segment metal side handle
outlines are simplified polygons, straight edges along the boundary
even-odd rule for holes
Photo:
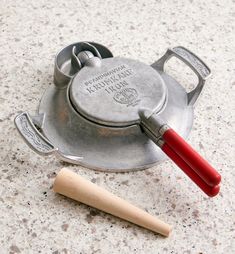
[[[70,163],[78,163],[83,160],[83,157],[80,157],[69,154],[65,154],[63,153],[57,148],[47,139],[41,134],[35,126],[28,113],[24,112],[15,117],[15,124],[18,131],[23,138],[26,143],[31,148],[38,154],[46,156],[47,155],[54,154],[61,159]]]
[[[24,112],[15,117],[15,124],[20,134],[23,138],[26,143],[36,152],[41,155],[49,155],[58,150],[58,149],[53,146],[37,129],[33,123],[28,113]]]
[[[161,58],[151,65],[152,67],[157,69],[161,71],[164,71],[164,66],[167,61],[172,57],[176,57],[181,60],[191,68],[197,76],[199,81],[197,85],[193,90],[188,93],[188,103],[189,105],[193,105],[196,101],[201,92],[206,80],[210,75],[211,71],[207,65],[197,56],[193,53],[184,47],[179,46],[171,49],[168,49],[167,51]]]

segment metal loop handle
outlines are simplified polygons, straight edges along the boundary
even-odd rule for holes
[[[197,76],[199,81],[197,85],[193,90],[188,93],[188,103],[189,105],[193,105],[196,101],[201,92],[204,85],[206,79],[210,76],[211,72],[208,66],[198,57],[186,48],[180,46],[172,49],[168,49],[167,51],[159,60],[152,64],[152,67],[157,69],[161,71],[164,71],[164,66],[167,61],[172,57],[174,56],[181,60],[191,68]]]
[[[15,124],[18,131],[23,138],[27,145],[31,148],[37,153],[44,156],[54,154],[61,159],[70,163],[75,163],[79,164],[83,159],[83,157],[80,157],[69,154],[65,154],[63,153],[57,148],[38,131],[33,122],[31,118],[27,112],[24,112],[15,117]]]
[[[24,112],[15,117],[15,124],[20,134],[28,145],[36,152],[41,155],[49,155],[56,151],[57,149],[39,132],[33,123],[28,113]]]

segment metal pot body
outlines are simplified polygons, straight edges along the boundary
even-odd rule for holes
[[[55,84],[50,86],[45,92],[42,98],[38,109],[38,113],[34,116],[24,113],[16,117],[15,122],[19,131],[27,143],[37,152],[43,155],[54,153],[62,160],[81,165],[93,169],[118,172],[131,171],[148,168],[165,159],[165,155],[159,147],[155,145],[143,129],[139,120],[134,118],[127,122],[123,121],[121,122],[96,121],[94,117],[89,118],[89,112],[79,112],[71,99],[71,87],[79,72],[87,66],[93,66],[95,69],[99,61],[113,62],[117,60],[108,49],[99,44],[82,42],[70,45],[61,50],[56,56],[54,78]],[[164,56],[150,66],[146,67],[146,72],[156,72],[157,77],[164,85],[164,93],[165,99],[152,110],[150,114],[156,114],[179,133],[182,137],[187,138],[192,127],[193,121],[193,106],[199,95],[210,72],[208,68],[201,60],[188,50],[182,47],[177,47],[168,50]],[[199,82],[196,88],[189,93],[174,79],[164,72],[164,63],[174,56],[180,59],[190,66],[199,78]],[[135,96],[133,89],[127,87],[124,94],[116,93],[113,98],[122,103],[127,103],[126,100],[134,100]],[[142,68],[142,63],[138,63],[138,68]],[[92,52],[91,56],[86,52]],[[108,110],[112,113],[112,107]],[[95,62],[90,59],[96,59]],[[102,97],[99,102],[102,103]],[[107,59],[112,58],[112,61]]]

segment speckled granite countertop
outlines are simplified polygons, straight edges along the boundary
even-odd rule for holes
[[[206,1],[79,1],[71,0],[63,2],[58,0],[47,1],[43,0],[31,1],[2,0],[0,6],[0,79],[1,83],[0,96],[0,156],[1,160],[0,175],[0,253],[117,253],[235,253],[235,242],[234,167],[235,147],[234,138],[235,126],[234,122],[235,104],[235,1]],[[166,238],[53,193],[51,188],[55,175],[63,165],[53,157],[42,158],[27,147],[18,134],[13,123],[14,116],[22,110],[29,110],[32,114],[36,109],[43,92],[52,82],[54,57],[57,50],[70,43],[84,40],[98,41],[110,48],[114,54],[138,59],[149,64],[160,57],[168,47],[180,45],[187,47],[197,54],[211,67],[213,75],[208,81],[195,110],[195,123],[189,141],[202,155],[209,159],[222,174],[223,182],[220,194],[212,200],[208,198],[185,177],[183,173],[168,161],[147,170],[131,173],[114,174],[97,172],[77,166],[66,165],[71,169],[122,197],[173,225],[174,231],[170,237]],[[180,65],[178,70],[183,84],[189,84],[190,75],[183,75]],[[169,71],[174,72],[174,68],[169,64]]]

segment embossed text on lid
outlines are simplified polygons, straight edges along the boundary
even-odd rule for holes
[[[166,99],[167,92],[164,82],[156,70],[147,65],[137,61],[123,58],[117,57],[113,58],[102,59],[101,66],[97,67],[85,66],[80,71],[74,78],[71,84],[70,91],[70,97],[72,104],[76,110],[85,117],[92,121],[109,126],[127,126],[139,122],[139,115],[138,113],[140,108],[149,108],[157,111],[161,109]]]

